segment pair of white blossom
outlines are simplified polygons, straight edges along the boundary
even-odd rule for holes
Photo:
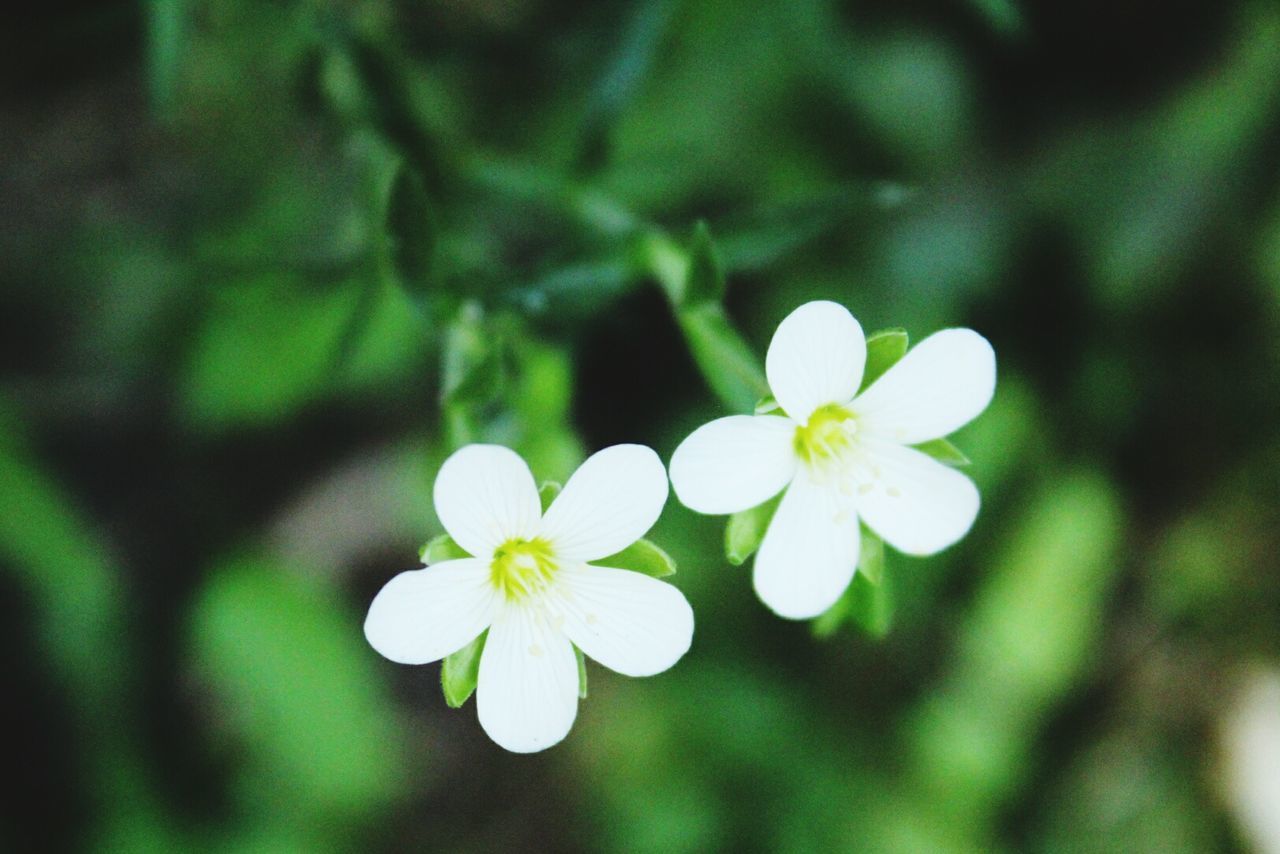
[[[433,498],[440,520],[453,540],[471,556],[398,574],[374,598],[364,627],[374,649],[393,661],[418,665],[442,659],[488,631],[479,664],[476,692],[480,724],[498,745],[516,752],[539,751],[565,738],[576,716],[579,680],[574,648],[623,675],[648,676],[667,670],[690,648],[693,611],[677,588],[647,575],[594,563],[633,544],[657,521],[667,497],[667,472],[652,449],[630,444],[607,448],[587,459],[543,515],[534,477],[518,454],[499,446],[471,445],[449,457],[436,479]],[[971,480],[910,446],[952,433],[984,409],[995,390],[994,354],[985,339],[970,330],[944,330],[923,341],[859,395],[866,361],[867,343],[855,318],[834,302],[812,302],[798,308],[778,327],[765,360],[768,383],[784,415],[729,416],[700,427],[678,447],[671,462],[670,479],[681,502],[699,513],[728,514],[756,506],[786,490],[755,558],[754,583],[761,600],[783,618],[812,618],[833,605],[854,577],[863,524],[907,554],[933,554],[960,539],[973,523],[980,499]]]

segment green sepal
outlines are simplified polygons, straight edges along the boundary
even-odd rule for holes
[[[487,403],[497,398],[502,388],[503,378],[502,347],[501,335],[486,319],[483,310],[478,303],[468,302],[463,304],[446,331],[441,371],[441,397],[445,404],[468,403]]]
[[[690,307],[705,303],[720,303],[726,293],[726,281],[721,261],[705,221],[698,221],[688,251],[688,261],[681,296],[681,306]]]
[[[885,637],[892,625],[894,606],[890,586],[886,583],[872,584],[866,575],[858,575],[850,586],[849,618],[867,634],[872,637],[878,639]]]
[[[574,649],[576,658],[578,675],[578,694],[580,699],[586,699],[588,695],[588,691],[587,672],[585,662],[585,657],[582,651],[575,644]]]
[[[487,319],[479,303],[466,302],[460,308],[445,332],[441,368],[441,404],[447,444],[454,448],[482,440],[485,409],[501,399],[507,380],[502,329]]]
[[[891,586],[884,570],[884,546],[879,537],[863,529],[858,569],[851,583],[834,605],[812,622],[814,636],[825,638],[830,636],[846,622],[851,621],[873,638],[883,638],[891,627],[894,608]]]
[[[857,574],[863,576],[874,585],[879,585],[883,583],[885,575],[885,554],[884,543],[881,538],[862,526]]]
[[[842,594],[840,598],[827,610],[814,618],[811,624],[811,630],[814,636],[820,638],[828,638],[836,632],[848,617],[850,604],[849,600],[854,583],[859,576],[855,575],[854,579]]]
[[[421,561],[428,566],[445,561],[472,557],[447,534],[442,534],[433,538],[421,547],[419,552]]]
[[[591,562],[599,565],[638,572],[656,578],[666,577],[676,573],[676,563],[665,551],[650,541],[642,538],[616,554]]]
[[[487,637],[487,629],[467,645],[444,658],[441,670],[441,686],[447,704],[452,708],[460,708],[471,695],[476,688],[481,657]]]
[[[876,332],[867,338],[867,356],[860,391],[868,387],[906,354],[909,346],[909,336],[904,328],[892,328]]]
[[[766,395],[756,402],[754,409],[754,415],[785,414],[776,399],[771,395]]]
[[[969,458],[947,439],[940,438],[912,446],[916,449],[949,466],[956,467],[966,466],[970,464]]]
[[[781,494],[753,508],[732,514],[726,522],[724,544],[726,558],[732,565],[740,566],[759,548],[781,498]]]
[[[562,490],[562,486],[558,482],[552,481],[544,481],[539,488],[539,497],[541,505],[541,510],[545,514],[552,503]]]
[[[723,268],[707,227],[700,222],[687,248],[660,231],[651,231],[636,245],[636,263],[654,278],[667,296],[698,369],[716,396],[733,412],[746,412],[761,397],[769,393],[769,387],[754,352],[728,319],[721,301],[726,289]]]

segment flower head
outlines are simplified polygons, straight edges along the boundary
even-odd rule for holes
[[[995,359],[990,343],[970,329],[946,329],[925,339],[859,394],[868,352],[861,326],[843,306],[819,300],[798,307],[778,327],[767,354],[765,374],[783,414],[722,417],[699,428],[678,447],[671,462],[671,480],[680,502],[701,513],[728,514],[752,508],[785,491],[755,559],[754,585],[762,601],[781,616],[797,619],[814,617],[831,607],[852,580],[858,560],[861,522],[898,550],[915,556],[935,553],[959,540],[970,529],[979,508],[978,490],[968,478],[911,446],[948,435],[978,415],[989,403],[995,386]]]
[[[434,507],[447,532],[471,557],[445,561],[395,576],[373,599],[365,625],[366,638],[377,651],[394,662],[428,664],[463,648],[487,629],[476,689],[480,725],[498,745],[518,753],[547,749],[565,737],[576,716],[578,692],[577,646],[585,655],[626,676],[649,676],[670,668],[690,647],[694,621],[688,602],[675,587],[641,573],[591,564],[632,544],[656,522],[667,497],[666,471],[652,449],[636,445],[619,445],[602,450],[585,461],[543,515],[534,480],[525,462],[509,448],[472,444],[454,453],[443,465],[434,486]]]

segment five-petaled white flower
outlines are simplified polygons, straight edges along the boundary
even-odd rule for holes
[[[578,671],[574,647],[607,667],[627,676],[649,676],[668,669],[690,648],[693,614],[680,590],[645,574],[588,563],[617,553],[639,539],[656,521],[667,499],[667,474],[654,451],[639,445],[616,445],[594,454],[574,474],[543,515],[537,487],[526,463],[512,450],[494,445],[469,445],[455,452],[443,465],[434,484],[434,505],[442,524],[458,545],[473,557],[447,561],[397,575],[374,598],[365,625],[366,638],[379,653],[396,662],[416,665],[436,661],[458,650],[489,629],[481,657],[476,691],[479,722],[495,743],[514,752],[535,752],[563,740],[577,715]]]
[[[778,326],[767,353],[766,374],[773,395],[786,415],[737,415],[717,419],[697,429],[675,450],[669,474],[680,502],[700,513],[727,514],[749,509],[786,490],[760,546],[754,565],[754,587],[764,603],[782,617],[801,619],[817,616],[834,604],[854,577],[861,542],[859,520],[902,553],[930,555],[956,542],[969,530],[978,512],[979,496],[973,481],[911,446],[946,436],[977,416],[989,403],[995,387],[995,358],[986,339],[968,329],[946,329],[923,340],[859,395],[868,351],[861,326],[842,305],[820,300],[798,307]]]

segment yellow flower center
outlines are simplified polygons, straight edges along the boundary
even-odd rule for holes
[[[879,488],[884,488],[879,468],[860,439],[857,415],[839,404],[828,404],[814,411],[806,424],[796,428],[793,448],[806,465],[808,478],[814,483],[831,488],[835,493],[835,504],[831,520],[838,525],[853,520],[859,497],[868,495]],[[885,490],[890,497],[901,495],[895,487],[889,487]]]
[[[812,466],[838,461],[853,447],[857,430],[857,421],[852,412],[837,404],[829,404],[816,409],[805,424],[797,427],[794,436],[794,447],[798,455]]]
[[[511,600],[517,600],[545,589],[550,583],[558,568],[550,545],[547,541],[535,538],[531,540],[516,539],[508,540],[495,550],[491,567],[491,580],[494,586]]]

